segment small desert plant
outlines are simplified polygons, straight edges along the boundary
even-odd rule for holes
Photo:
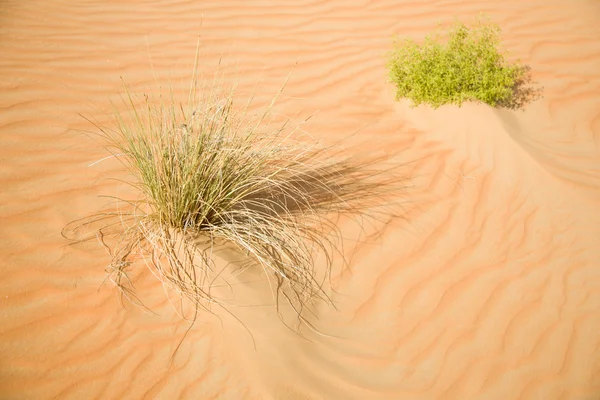
[[[64,230],[65,236],[74,240],[81,229],[100,224],[94,235],[108,248],[112,258],[108,276],[131,301],[138,302],[127,274],[137,261],[144,260],[157,278],[198,307],[209,309],[212,303],[221,305],[210,290],[218,271],[214,271],[213,250],[224,242],[234,246],[251,261],[261,266],[276,283],[276,294],[283,296],[300,316],[305,304],[313,298],[329,299],[315,271],[315,259],[319,254],[326,272],[331,268],[340,237],[333,215],[348,213],[358,215],[371,205],[382,205],[402,184],[400,179],[379,169],[377,156],[363,162],[312,141],[294,139],[295,130],[283,123],[272,129],[269,116],[273,102],[262,113],[250,112],[250,101],[240,108],[234,104],[235,90],[226,90],[218,79],[207,85],[199,85],[196,76],[191,87],[187,104],[178,104],[171,96],[157,105],[148,98],[142,107],[136,106],[135,97],[127,91],[124,102],[134,114],[131,124],[118,112],[116,130],[98,126],[101,138],[108,142],[111,153],[123,163],[135,178],[131,184],[141,196],[135,199],[117,199],[120,205],[112,210],[98,213],[72,223]],[[113,238],[112,244],[106,244],[109,237]]]
[[[418,44],[412,40],[396,40],[395,49],[390,54],[388,62],[389,75],[396,88],[396,99],[409,98],[414,106],[425,103],[435,108],[445,104],[455,104],[460,106],[467,101],[480,101],[493,107],[501,106],[513,109],[521,108],[527,103],[540,96],[541,90],[525,86],[531,82],[530,68],[519,63],[508,63],[499,48],[500,42],[500,28],[496,25],[479,20],[470,28],[458,21],[449,33],[446,41],[439,37],[426,37],[423,44]]]

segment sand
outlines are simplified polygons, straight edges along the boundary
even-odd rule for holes
[[[142,4],[125,1],[54,1],[0,2],[0,317],[0,399],[599,399],[600,391],[600,10],[597,1],[328,1],[165,1]],[[108,201],[97,195],[116,193],[119,183],[105,179],[120,174],[116,163],[89,165],[107,154],[82,132],[95,130],[80,114],[107,123],[112,101],[119,98],[122,77],[136,93],[155,88],[154,74],[179,82],[189,78],[198,35],[202,44],[202,65],[214,69],[220,56],[237,69],[242,87],[258,84],[258,93],[271,96],[292,72],[276,112],[299,120],[314,115],[303,127],[317,138],[366,143],[365,149],[383,149],[400,162],[410,162],[411,187],[406,194],[407,221],[391,225],[354,252],[350,270],[335,276],[337,310],[317,305],[318,327],[328,337],[303,329],[304,337],[285,327],[271,307],[236,307],[235,313],[248,329],[229,316],[201,315],[173,357],[189,324],[179,319],[156,281],[142,270],[134,276],[139,294],[156,314],[120,302],[114,287],[103,283],[109,255],[95,243],[68,248],[59,231],[71,220],[97,210]],[[544,97],[518,113],[475,104],[434,110],[394,101],[392,87],[387,83],[384,59],[395,33],[418,39],[455,16],[465,19],[484,12],[503,28],[504,45],[530,67],[544,89]]]

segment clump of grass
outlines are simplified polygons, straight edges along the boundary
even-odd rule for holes
[[[179,104],[171,97],[156,104],[148,97],[143,106],[137,106],[134,96],[127,92],[124,102],[133,113],[133,121],[129,124],[119,112],[116,116],[116,130],[98,126],[101,138],[106,141],[111,154],[123,163],[134,178],[130,183],[140,196],[135,199],[117,199],[119,206],[112,210],[91,215],[67,226],[63,233],[73,240],[80,229],[101,224],[94,234],[112,255],[109,277],[133,303],[138,301],[127,273],[143,259],[158,279],[198,307],[209,309],[212,304],[222,305],[210,289],[215,277],[214,249],[224,243],[234,246],[252,262],[261,266],[276,283],[274,294],[285,299],[300,316],[305,305],[314,299],[329,301],[323,280],[317,278],[315,260],[320,257],[325,277],[333,264],[333,254],[339,251],[341,233],[335,224],[336,216],[347,214],[358,216],[374,206],[385,206],[403,185],[402,180],[380,168],[381,157],[371,157],[361,160],[313,141],[296,140],[297,131],[284,123],[273,127],[269,117],[274,101],[262,112],[250,112],[251,100],[241,107],[235,105],[235,89],[224,90],[222,84],[214,83],[200,86],[194,77],[187,104]]]
[[[467,101],[479,101],[494,107],[498,106],[513,109],[522,109],[527,103],[540,97],[541,89],[528,86],[531,82],[530,67],[523,65],[518,62],[510,63],[506,61],[504,52],[500,51],[500,28],[496,25],[479,20],[471,27],[467,27],[464,23],[456,22],[446,38],[426,36],[424,43],[419,44],[409,39],[395,41],[395,48],[390,54],[388,62],[389,75],[396,88],[396,99],[406,98],[411,100],[413,107],[425,103],[437,108],[446,104],[454,104],[460,106]]]

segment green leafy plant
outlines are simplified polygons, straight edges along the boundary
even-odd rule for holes
[[[409,98],[414,106],[425,103],[437,108],[446,104],[454,104],[459,106],[468,101],[479,101],[494,107],[498,106],[513,109],[523,108],[525,104],[539,97],[542,89],[527,87],[531,82],[530,67],[517,63],[508,63],[500,49],[500,28],[496,25],[478,20],[471,28],[457,21],[446,38],[428,36],[421,45],[409,39],[395,41],[395,48],[390,54],[388,62],[389,77],[396,87],[396,99]]]

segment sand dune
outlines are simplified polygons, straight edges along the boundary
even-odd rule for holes
[[[298,2],[240,1],[83,2],[57,1],[0,2],[0,261],[0,399],[596,399],[600,398],[600,26],[600,4],[595,1],[344,1],[310,0]],[[235,314],[249,330],[229,315],[201,315],[171,360],[189,324],[180,320],[165,297],[160,284],[142,270],[135,279],[139,295],[156,314],[120,302],[113,287],[103,283],[108,256],[96,243],[67,247],[59,232],[67,222],[100,208],[119,185],[105,178],[120,174],[115,163],[90,164],[105,156],[103,149],[81,132],[95,129],[79,113],[102,122],[110,121],[110,104],[122,90],[121,75],[135,93],[155,89],[155,80],[189,81],[198,34],[201,38],[203,68],[215,68],[221,55],[238,74],[242,88],[257,85],[259,94],[272,95],[292,72],[276,112],[299,120],[314,115],[303,127],[315,137],[333,141],[355,133],[348,145],[362,143],[365,149],[384,149],[398,162],[409,163],[412,180],[407,196],[407,221],[392,224],[353,253],[351,269],[334,276],[338,311],[317,305],[315,323],[324,336],[304,329],[304,338],[284,326],[271,306],[235,308]],[[393,90],[386,82],[384,59],[395,33],[421,39],[441,22],[474,16],[483,11],[501,26],[510,54],[531,66],[536,80],[544,87],[544,98],[529,105],[524,113],[494,110],[482,105],[413,109],[393,99]],[[256,287],[239,290],[257,303],[269,298]],[[357,227],[343,226],[350,238]]]

